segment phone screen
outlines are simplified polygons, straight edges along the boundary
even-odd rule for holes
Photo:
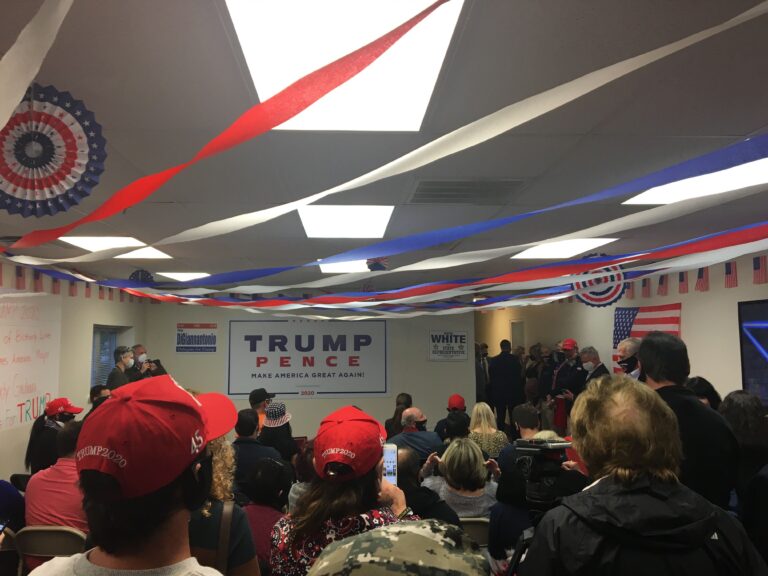
[[[394,444],[384,444],[383,448],[384,452],[383,457],[383,476],[392,484],[397,485],[397,453],[398,447]]]

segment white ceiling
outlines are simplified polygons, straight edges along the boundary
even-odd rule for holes
[[[139,205],[111,219],[77,229],[77,235],[132,235],[149,243],[209,221],[293,201],[354,178],[446,133],[505,106],[599,68],[649,50],[721,22],[757,4],[757,0],[593,0],[589,1],[467,0],[419,133],[272,132],[188,170]],[[768,17],[763,16],[654,64],[498,138],[415,171],[333,197],[327,203],[396,205],[385,239],[522,212],[592,193],[765,131],[768,126]],[[20,235],[34,229],[62,225],[91,211],[118,189],[140,176],[185,161],[258,100],[222,0],[76,0],[36,80],[81,98],[103,126],[109,154],[101,183],[81,205],[65,214],[35,219],[0,213],[0,236]],[[296,212],[264,224],[218,238],[163,247],[175,260],[143,261],[107,260],[77,267],[90,275],[125,278],[135,269],[219,272],[248,268],[301,264],[374,242],[370,240],[307,239]],[[453,244],[389,258],[393,268],[429,257],[540,240],[595,225],[642,209],[610,201],[554,212]],[[768,218],[766,192],[657,226],[632,230],[607,248],[614,253],[644,249]],[[415,205],[407,203],[421,180],[524,180],[524,185],[507,206]],[[493,275],[533,264],[501,258],[484,264],[380,277],[372,285],[377,290],[435,280]],[[4,0],[0,28],[0,53],[5,52],[42,2],[38,0]],[[322,277],[314,267],[269,278],[270,283],[285,284]],[[25,253],[49,257],[77,256],[83,251],[55,243]]]

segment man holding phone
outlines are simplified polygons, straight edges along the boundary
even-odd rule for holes
[[[147,349],[141,344],[135,344],[132,348],[134,356],[134,363],[132,367],[126,370],[126,373],[129,377],[131,381],[136,381],[145,378],[167,374],[159,359],[150,360],[148,354]]]

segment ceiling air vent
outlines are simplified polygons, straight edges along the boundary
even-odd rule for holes
[[[477,205],[489,205],[504,206],[509,204],[516,193],[522,188],[524,181],[520,180],[489,180],[485,181],[425,181],[419,182],[415,191],[408,204]]]

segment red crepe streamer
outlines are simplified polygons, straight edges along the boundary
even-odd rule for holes
[[[11,245],[12,249],[29,248],[53,241],[83,224],[103,220],[121,212],[141,202],[178,174],[200,161],[219,154],[267,132],[297,115],[312,104],[368,67],[410,30],[448,0],[438,0],[430,6],[398,27],[365,46],[303,77],[274,96],[248,110],[219,135],[209,142],[189,161],[153,174],[142,177],[118,191],[91,213],[69,224],[59,227],[30,232]],[[0,247],[0,253],[6,251],[7,247]]]

